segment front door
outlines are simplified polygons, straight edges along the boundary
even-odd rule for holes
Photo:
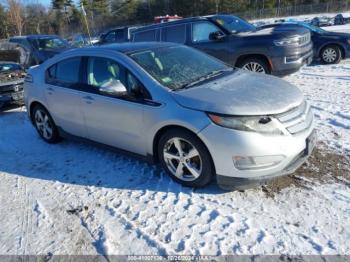
[[[87,93],[82,96],[82,106],[89,139],[125,150],[140,154],[145,155],[143,114],[144,106],[140,101],[137,89],[139,82],[121,66],[113,60],[101,57],[91,57],[87,59],[87,85],[91,92]],[[121,81],[127,87],[128,93],[121,97],[115,97],[103,94],[99,92],[99,88],[112,84],[117,80]]]
[[[204,52],[217,58],[231,65],[233,56],[231,52],[231,47],[229,41],[229,36],[225,35],[225,33],[221,31],[219,27],[212,23],[208,21],[201,21],[192,23],[190,37],[189,45]],[[213,39],[209,36],[213,33],[221,34],[222,38],[220,39]]]

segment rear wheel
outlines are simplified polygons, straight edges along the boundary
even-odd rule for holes
[[[271,73],[267,64],[264,60],[257,58],[252,57],[244,60],[237,66],[241,68],[243,68],[242,69],[258,73],[269,74]]]
[[[40,137],[48,143],[56,143],[60,141],[59,133],[57,127],[54,122],[52,118],[48,112],[44,107],[40,105],[36,105],[33,110],[32,113],[33,122],[34,122],[36,129],[39,133]]]
[[[320,57],[323,63],[328,64],[335,64],[339,63],[342,57],[340,48],[338,46],[334,45],[331,45],[324,47],[321,52]]]
[[[185,186],[194,187],[202,187],[208,184],[211,180],[213,176],[214,170],[211,157],[208,151],[200,139],[190,132],[182,129],[174,129],[165,133],[160,139],[158,146],[158,155],[163,167],[174,180]]]

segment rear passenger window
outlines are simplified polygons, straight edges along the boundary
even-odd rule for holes
[[[60,62],[50,67],[47,71],[47,82],[51,83],[65,86],[66,85],[78,83],[79,81],[80,62],[81,58],[79,57],[75,57],[73,58],[67,59]]]
[[[162,32],[162,40],[168,42],[172,42],[184,44],[186,41],[186,25],[184,24],[182,25],[170,26],[163,29]]]
[[[156,30],[147,30],[147,31],[135,33],[134,40],[135,42],[148,41],[156,41]]]

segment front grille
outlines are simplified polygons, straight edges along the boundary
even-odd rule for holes
[[[311,37],[310,33],[306,33],[308,34],[305,34],[299,37],[299,45],[304,45],[309,44],[310,40],[311,42]]]
[[[301,105],[286,112],[281,114],[277,115],[277,118],[291,134],[296,134],[304,131],[308,129],[312,125],[313,119],[313,114],[311,109],[310,104],[305,101],[301,104]]]
[[[23,84],[12,84],[8,85],[0,86],[0,94],[4,95],[9,93],[21,91],[23,90]]]

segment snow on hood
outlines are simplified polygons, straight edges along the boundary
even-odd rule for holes
[[[235,72],[227,76],[208,82],[204,84],[187,89],[172,92],[173,97],[181,106],[197,110],[222,114],[233,115],[266,115],[282,113],[301,104],[304,98],[302,92],[296,87],[281,79],[263,74],[253,73],[237,69]]]
[[[305,34],[309,32],[307,29],[300,27],[301,28],[296,27],[290,28],[282,27],[284,28],[278,27],[273,27],[271,28],[257,28],[257,31],[253,31],[245,32],[238,33],[242,36],[269,36],[273,35],[275,37],[274,40],[277,36],[282,37],[290,37],[292,36]]]

